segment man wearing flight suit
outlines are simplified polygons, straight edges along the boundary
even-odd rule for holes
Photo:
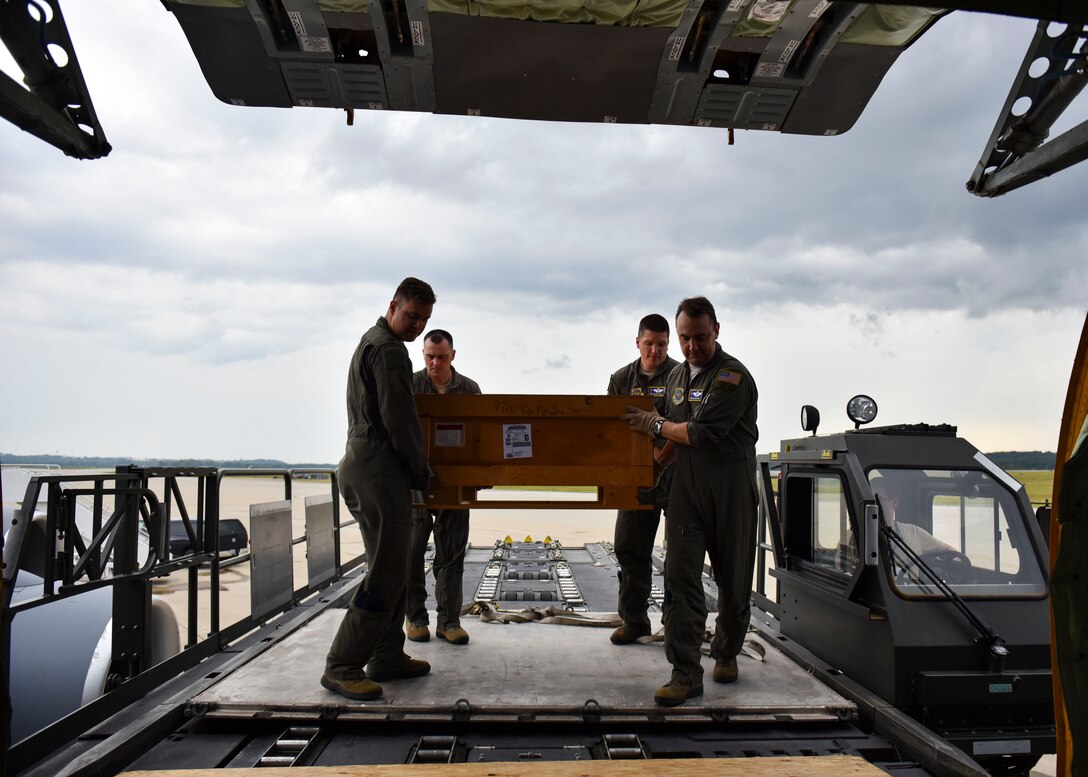
[[[652,580],[652,552],[662,508],[666,507],[669,479],[667,475],[651,489],[639,489],[639,500],[654,505],[652,510],[618,510],[615,529],[614,548],[620,569],[617,611],[623,622],[610,636],[613,644],[628,644],[652,632],[647,612]],[[668,356],[670,328],[667,320],[659,314],[650,314],[641,319],[636,344],[640,357],[612,374],[606,391],[610,395],[650,396],[658,414],[666,413],[666,377],[679,363]]]
[[[658,462],[673,469],[666,520],[666,596],[664,614],[666,656],[673,667],[671,679],[654,694],[656,703],[672,707],[703,693],[700,651],[708,611],[700,579],[705,554],[709,554],[718,592],[718,611],[710,655],[715,658],[713,679],[724,684],[737,680],[737,659],[748,627],[758,498],[755,474],[755,444],[757,440],[757,390],[750,373],[741,362],[723,351],[717,342],[719,327],[712,304],[703,296],[683,300],[677,309],[676,332],[686,362],[672,371],[668,383],[668,412],[662,417],[630,406],[624,417],[634,429],[672,442]]]
[[[430,671],[429,663],[406,656],[402,626],[407,597],[412,490],[426,490],[431,472],[411,388],[411,363],[404,343],[413,341],[424,331],[436,299],[433,290],[423,281],[409,277],[399,285],[385,315],[361,337],[350,364],[347,386],[348,437],[344,456],[337,469],[340,492],[362,532],[368,567],[329,650],[321,685],[350,699],[369,700],[382,696],[382,688],[376,681],[418,677]]]
[[[469,634],[461,627],[459,619],[463,602],[462,580],[469,529],[469,511],[450,509],[436,510],[414,509],[412,515],[410,571],[406,616],[408,640],[420,642],[429,640],[428,615],[426,606],[425,559],[428,540],[433,531],[435,550],[433,566],[437,607],[436,636],[451,644],[462,645],[469,641]],[[456,371],[452,364],[456,354],[451,333],[436,328],[425,335],[423,352],[425,368],[412,374],[412,389],[414,394],[482,394],[476,382]]]

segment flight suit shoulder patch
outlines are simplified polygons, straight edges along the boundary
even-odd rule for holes
[[[743,378],[743,374],[735,371],[727,370],[719,370],[716,380],[719,383],[725,383],[737,386],[741,384]]]

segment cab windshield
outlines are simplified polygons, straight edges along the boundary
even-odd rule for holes
[[[884,468],[869,471],[869,482],[879,505],[882,524],[893,532],[911,552],[904,550],[898,542],[881,537],[881,558],[895,587],[906,596],[941,595],[930,576],[918,565],[915,555],[957,593],[965,597],[1039,597],[1046,594],[1045,578],[1023,514],[1013,493],[986,472],[979,470],[913,470]]]

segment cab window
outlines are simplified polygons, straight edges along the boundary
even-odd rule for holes
[[[792,474],[786,478],[786,526],[790,553],[823,569],[844,575],[852,575],[858,564],[855,532],[843,482],[838,475],[808,475]]]
[[[906,595],[938,594],[932,575],[936,575],[962,596],[1040,596],[1046,593],[1045,579],[1026,519],[1014,494],[985,471],[874,469],[869,474],[869,482],[880,508],[881,520],[887,532],[881,544],[883,560],[895,585]]]

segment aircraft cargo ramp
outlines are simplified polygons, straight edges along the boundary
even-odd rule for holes
[[[859,729],[858,708],[774,647],[773,640],[750,635],[737,684],[719,685],[711,680],[712,659],[704,656],[704,695],[675,708],[662,708],[653,702],[654,690],[669,678],[671,669],[660,641],[616,647],[609,640],[616,594],[615,561],[607,542],[568,548],[553,542],[508,542],[468,549],[464,579],[465,601],[492,601],[486,615],[461,617],[472,641],[461,647],[434,638],[424,643],[405,642],[408,654],[431,662],[432,672],[422,678],[383,682],[383,698],[367,702],[350,701],[319,686],[325,657],[354,584],[344,580],[319,601],[303,607],[281,628],[272,625],[256,646],[240,649],[229,671],[206,675],[203,684],[184,695],[185,723],[128,764],[130,773],[142,774],[161,769],[335,767],[334,773],[368,775],[367,767],[400,770],[430,764],[494,770],[548,761],[553,774],[583,774],[608,762],[652,759],[663,764],[685,760],[760,756],[769,774],[843,774],[895,764],[896,775],[925,775],[883,738]],[[487,621],[485,617],[514,619],[550,608],[571,623]],[[660,630],[659,586],[650,613],[655,632]],[[661,554],[658,550],[654,581],[659,584]]]
[[[338,718],[419,718],[457,720],[581,720],[588,718],[664,721],[672,717],[704,717],[719,721],[832,721],[853,719],[855,707],[775,650],[754,639],[765,651],[765,659],[740,657],[740,681],[728,686],[709,681],[713,660],[705,656],[706,681],[703,696],[671,709],[655,705],[652,692],[669,678],[671,669],[660,643],[614,646],[609,641],[609,629],[538,623],[480,623],[467,617],[472,642],[465,646],[451,646],[440,640],[406,644],[407,652],[432,663],[432,673],[422,678],[383,683],[384,697],[372,702],[351,702],[319,686],[326,653],[342,617],[342,610],[329,610],[191,701],[206,716],[328,715],[330,706],[338,708]]]

